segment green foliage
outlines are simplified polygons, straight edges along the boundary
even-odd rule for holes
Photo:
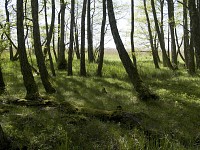
[[[162,68],[160,70],[154,69],[150,54],[137,55],[138,65],[138,70],[146,84],[161,97],[159,101],[153,102],[142,102],[138,100],[131,84],[117,55],[108,55],[105,59],[103,70],[103,78],[96,77],[96,72],[97,64],[87,64],[87,70],[88,76],[85,78],[79,76],[79,61],[75,60],[73,66],[74,76],[67,76],[65,71],[59,71],[56,78],[50,78],[58,93],[44,96],[48,99],[61,104],[61,107],[53,106],[22,106],[10,103],[10,100],[24,97],[25,92],[20,71],[20,66],[18,62],[10,62],[7,54],[3,55],[3,70],[7,87],[7,92],[0,97],[0,122],[5,132],[10,138],[14,144],[21,148],[26,146],[30,149],[46,149],[50,150],[81,149],[118,149],[122,150],[159,149],[165,150],[172,149],[180,150],[189,149],[199,149],[199,144],[200,130],[199,125],[200,119],[199,110],[200,106],[199,99],[200,96],[199,91],[199,75],[193,76],[189,76],[185,70],[180,67],[180,70],[175,72]],[[117,106],[121,106],[124,111],[135,113],[144,113],[150,117],[144,118],[144,124],[143,128],[137,129],[123,126],[119,123],[107,121],[98,120],[79,113],[69,114],[68,103],[78,108],[83,108],[105,110],[116,110]],[[35,77],[42,95],[46,94],[42,86],[39,75]]]

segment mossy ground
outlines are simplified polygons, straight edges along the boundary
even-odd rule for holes
[[[102,78],[96,76],[97,64],[87,64],[87,78],[79,77],[79,62],[74,59],[73,66],[74,76],[67,76],[67,71],[57,71],[57,77],[51,77],[51,82],[57,91],[55,94],[47,95],[44,90],[40,81],[40,77],[35,74],[35,78],[39,86],[40,92],[47,99],[62,104],[69,103],[78,108],[80,107],[103,110],[114,110],[120,105],[124,111],[135,113],[142,113],[146,114],[150,117],[144,120],[145,126],[160,134],[148,138],[144,130],[134,128],[122,127],[120,123],[99,120],[95,118],[88,117],[80,113],[69,113],[65,108],[49,106],[25,106],[8,103],[10,100],[18,98],[23,99],[25,95],[25,90],[22,79],[18,62],[10,62],[7,57],[3,57],[2,65],[6,86],[6,92],[0,96],[0,122],[5,132],[14,144],[21,148],[25,145],[29,149],[46,149],[50,150],[83,149],[118,149],[122,150],[133,149],[187,149],[196,149],[200,148],[200,83],[199,73],[194,76],[190,76],[184,68],[180,66],[178,70],[174,72],[162,67],[160,70],[154,68],[150,54],[140,55],[137,56],[138,62],[138,69],[143,79],[150,89],[157,93],[160,97],[159,101],[144,102],[137,99],[136,94],[119,59],[116,54],[107,55],[105,59]]]

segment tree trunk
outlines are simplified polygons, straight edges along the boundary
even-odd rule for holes
[[[6,19],[7,26],[8,36],[10,37],[11,36],[10,31],[10,14],[8,9],[8,5],[10,1],[11,0],[5,0],[5,5]],[[13,61],[13,50],[11,42],[9,44],[10,58],[10,60]]]
[[[136,67],[137,66],[136,61],[135,49],[134,44],[134,0],[131,0],[131,37],[130,35],[131,41],[131,49],[132,53],[133,63],[135,66]]]
[[[200,69],[200,33],[199,35],[200,26],[198,12],[196,6],[196,4],[194,0],[189,0],[188,3],[190,18],[191,22],[190,27],[191,25],[191,35],[192,33],[191,37],[194,37],[190,40],[192,40],[193,45],[195,49],[196,63],[197,69]]]
[[[45,45],[44,52],[47,52],[49,56],[50,66],[51,71],[53,76],[57,76],[56,75],[55,71],[52,57],[50,49],[50,45],[51,41],[54,28],[55,16],[55,0],[52,0],[52,13],[51,22],[50,29],[48,29],[47,13],[46,8],[46,0],[44,0],[45,6],[45,16],[46,30],[47,40]]]
[[[42,50],[41,42],[40,37],[40,32],[38,20],[38,0],[31,0],[32,15],[33,21],[33,32],[34,46],[37,62],[41,77],[42,82],[47,93],[55,93],[56,91],[52,86],[50,82],[49,81],[49,75],[46,67]]]
[[[65,36],[64,37],[65,33],[65,13],[66,3],[65,5],[64,0],[61,0],[60,4],[61,6],[61,10],[60,14],[61,12],[60,16],[61,15],[60,30],[60,39],[59,44],[60,48],[59,48],[58,63],[58,69],[62,70],[67,68],[67,62],[65,58],[65,44],[64,40]]]
[[[103,0],[103,4],[102,2],[103,8],[103,15],[101,29],[101,35],[100,46],[99,50],[100,48],[100,54],[99,59],[97,72],[97,76],[100,76],[101,78],[102,74],[103,63],[104,55],[104,40],[105,32],[106,18],[106,0]]]
[[[93,39],[92,34],[91,21],[90,8],[91,0],[87,0],[87,32],[88,46],[88,56],[89,62],[94,62],[93,45]]]
[[[73,57],[72,54],[73,56],[73,51],[74,37],[74,14],[75,0],[71,0],[71,16],[70,31],[70,43],[69,47],[68,60],[68,75],[73,75],[72,66]]]
[[[3,77],[2,69],[0,65],[0,94],[4,92],[5,90],[5,85]]]
[[[176,51],[176,47],[175,36],[175,25],[174,10],[174,4],[173,0],[169,0],[167,1],[168,3],[168,14],[169,22],[171,37],[171,52],[172,56],[171,54],[172,58],[171,56],[172,60],[172,63],[175,68],[178,68]]]
[[[156,29],[157,35],[158,33],[158,37],[160,44],[160,48],[161,46],[163,56],[167,63],[168,68],[172,70],[176,70],[175,69],[172,65],[168,56],[167,55],[166,51],[165,46],[164,38],[161,33],[160,30],[158,23],[156,12],[155,7],[154,0],[151,0],[152,11],[153,13],[154,21]]]
[[[147,10],[146,4],[146,0],[143,0],[144,4],[144,8],[147,22],[149,35],[149,38],[152,51],[153,59],[155,67],[155,68],[159,69],[159,67],[158,60],[156,55],[156,51],[153,44],[153,37],[152,33],[151,28],[149,17]]]
[[[86,8],[87,0],[83,0],[82,16],[81,19],[81,53],[80,68],[80,75],[82,76],[86,76],[86,72],[85,59],[85,24]]]
[[[188,12],[187,8],[188,0],[183,0],[183,25],[184,41],[184,50],[185,62],[186,68],[189,68],[188,60],[189,50],[189,39],[188,24]]]
[[[117,26],[115,17],[113,8],[113,4],[112,0],[107,0],[107,5],[109,20],[110,25],[112,34],[114,39],[114,41],[116,45],[117,51],[118,49],[119,56],[126,71],[135,89],[138,93],[138,97],[142,100],[156,99],[159,97],[153,93],[145,86],[138,73],[138,71],[137,69],[132,62],[123,44],[119,34]]]
[[[26,52],[24,36],[23,16],[23,0],[17,0],[17,32],[18,46],[19,58],[20,62],[21,70],[23,77],[24,84],[27,92],[26,95],[26,99],[38,99],[39,95],[38,87],[37,86],[33,76],[30,64],[29,64]]]

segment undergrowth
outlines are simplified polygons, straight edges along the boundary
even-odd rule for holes
[[[143,113],[148,115],[149,119],[144,120],[145,129],[149,129],[157,134],[149,134],[142,128],[135,128],[123,127],[120,122],[104,121],[93,118],[89,118],[82,114],[68,114],[65,110],[54,107],[43,107],[23,106],[6,103],[9,99],[23,99],[25,95],[25,90],[20,69],[19,62],[10,62],[7,57],[3,57],[2,64],[3,72],[6,85],[6,92],[0,96],[0,122],[5,132],[13,143],[21,149],[25,147],[31,150],[39,149],[46,150],[65,150],[69,149],[80,150],[87,150],[91,149],[98,150],[108,149],[119,150],[139,150],[143,149],[154,150],[160,149],[165,150],[172,149],[176,150],[193,149],[198,149],[200,146],[200,96],[199,92],[200,86],[200,82],[199,75],[192,76],[188,75],[185,69],[180,67],[178,71],[171,71],[165,68],[158,69],[154,69],[153,63],[148,56],[138,56],[138,70],[142,78],[147,85],[160,96],[160,100],[153,102],[143,102],[137,99],[136,94],[121,63],[118,58],[110,60],[111,56],[105,58],[102,78],[96,76],[96,72],[97,64],[87,64],[87,78],[79,77],[79,61],[74,59],[73,66],[74,76],[67,76],[66,71],[57,71],[57,77],[51,77],[50,80],[57,91],[55,94],[47,95],[44,90],[39,76],[35,74],[35,78],[40,90],[40,93],[49,99],[62,104],[68,102],[77,108],[80,107],[103,110],[116,110],[119,105],[125,111],[135,113]]]

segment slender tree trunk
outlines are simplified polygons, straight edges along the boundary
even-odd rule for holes
[[[167,0],[168,4],[168,14],[169,22],[171,37],[171,52],[172,56],[171,54],[172,58],[171,56],[172,60],[172,63],[175,68],[178,68],[176,50],[175,34],[175,25],[174,10],[174,4],[173,0]]]
[[[65,36],[64,37],[65,33],[65,13],[66,3],[65,5],[64,0],[61,0],[61,20],[60,24],[61,22],[60,29],[60,42],[59,44],[60,46],[58,58],[58,69],[66,69],[67,67],[67,62],[65,58],[65,40],[64,42]]]
[[[39,95],[38,87],[37,86],[33,76],[30,64],[29,64],[26,52],[24,36],[23,16],[24,15],[23,10],[23,0],[17,0],[17,32],[18,46],[19,58],[20,62],[21,70],[23,77],[24,84],[27,92],[26,95],[26,99],[38,99]]]
[[[37,62],[41,77],[42,82],[47,93],[53,93],[57,91],[54,89],[49,81],[49,75],[46,67],[42,50],[41,42],[40,37],[40,32],[38,20],[38,0],[31,0],[32,15],[33,21],[33,33],[34,45],[35,51]]]
[[[188,11],[186,7],[187,7],[188,0],[183,0],[183,26],[184,40],[184,49],[185,63],[187,69],[189,64],[188,63],[189,46],[189,39],[188,24]]]
[[[60,52],[60,31],[61,33],[60,28],[60,23],[61,17],[60,19],[61,14],[60,16],[61,13],[61,9],[60,12],[58,14],[58,32],[57,45],[57,53],[59,58]],[[58,64],[58,61],[57,62]]]
[[[164,35],[164,31],[163,27],[164,25],[163,21],[164,15],[164,0],[160,0],[160,14],[161,12],[160,16],[161,14],[160,27],[160,36],[164,39],[165,38]],[[163,66],[165,67],[169,66],[167,65],[167,61],[168,61],[164,51],[162,49],[162,54]],[[165,46],[165,42],[163,39],[164,44]],[[168,56],[169,58],[169,55]],[[169,59],[170,61],[170,58]]]
[[[10,30],[11,30],[10,27],[10,14],[8,9],[8,5],[10,1],[11,0],[5,0],[5,5],[6,19],[7,26],[8,36],[11,37]],[[13,61],[13,50],[11,42],[9,44],[10,58],[10,60]]]
[[[149,35],[149,38],[152,51],[153,59],[155,67],[155,68],[159,69],[159,67],[158,60],[156,56],[156,52],[153,44],[153,37],[151,29],[150,21],[149,16],[147,10],[146,4],[146,0],[143,0],[144,4],[144,8],[147,22]]]
[[[136,68],[137,65],[136,62],[135,48],[134,45],[134,0],[131,0],[131,37],[130,35],[131,41],[131,48],[132,54],[133,62]]]
[[[44,52],[47,52],[49,57],[50,64],[50,68],[53,76],[57,76],[56,75],[55,71],[52,57],[50,47],[50,45],[53,33],[55,20],[55,0],[50,1],[52,2],[52,11],[51,22],[50,29],[48,29],[47,13],[45,8],[45,14],[46,30],[47,40],[45,45]],[[45,6],[46,9],[46,0],[44,0]]]
[[[107,0],[107,5],[109,20],[110,25],[112,34],[114,39],[114,41],[116,45],[117,51],[118,49],[119,56],[126,71],[131,81],[134,86],[135,89],[138,93],[138,97],[142,100],[156,99],[158,98],[157,95],[154,94],[145,86],[138,73],[138,71],[137,69],[132,62],[123,44],[119,34],[117,26],[115,17],[113,8],[113,4],[112,0]]]
[[[91,24],[92,26],[91,21],[90,8],[91,4],[91,0],[87,0],[87,32],[88,46],[88,56],[89,62],[94,62],[93,46],[93,42],[92,31]]]
[[[101,33],[100,48],[100,53],[99,60],[98,64],[97,75],[101,77],[102,75],[103,62],[104,56],[104,40],[105,32],[106,18],[106,0],[103,0],[103,4],[102,2],[103,8],[103,15],[101,29]]]
[[[83,0],[82,16],[81,19],[81,53],[80,68],[80,75],[82,76],[86,76],[86,72],[85,59],[85,24],[86,8],[87,0]]]
[[[70,31],[70,43],[69,47],[68,60],[68,75],[73,75],[72,66],[73,57],[72,54],[73,56],[73,51],[74,37],[74,16],[75,16],[74,14],[75,0],[71,0],[71,16]]]
[[[172,65],[168,56],[167,55],[166,51],[165,46],[164,38],[161,33],[160,30],[158,23],[156,12],[155,7],[154,0],[151,0],[151,3],[153,15],[156,29],[157,35],[158,33],[158,37],[160,44],[160,46],[162,50],[163,57],[164,57],[167,63],[168,68],[172,70],[176,70],[175,69]]]

